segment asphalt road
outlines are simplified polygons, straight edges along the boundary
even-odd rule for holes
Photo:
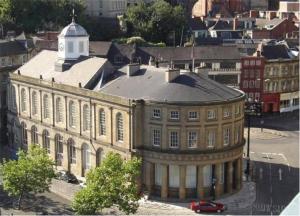
[[[290,202],[299,191],[299,117],[296,113],[292,115],[276,116],[269,116],[264,119],[264,127],[280,130],[286,136],[274,136],[274,138],[266,140],[254,137],[250,138],[250,154],[252,169],[252,178],[256,183],[256,200],[251,209],[244,212],[239,212],[242,214],[269,215],[278,215]]]

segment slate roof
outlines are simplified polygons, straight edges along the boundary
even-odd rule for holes
[[[26,48],[19,42],[17,41],[12,41],[0,40],[0,56],[7,56],[21,54],[26,54],[27,52]]]
[[[192,31],[196,30],[200,31],[198,30],[207,30],[207,28],[205,24],[201,19],[197,18],[191,18],[193,19],[189,19],[189,26]]]
[[[156,68],[152,66],[142,66],[140,70],[137,73],[130,77],[125,74],[126,67],[120,69],[120,75],[115,79],[105,84],[103,88],[100,91],[110,95],[118,96],[130,99],[160,102],[167,103],[202,104],[223,102],[229,100],[233,100],[243,96],[243,93],[234,89],[218,83],[204,76],[193,73],[188,73],[180,74],[176,79],[169,83],[165,82],[165,72],[168,68]]]
[[[102,57],[106,57],[107,56],[112,44],[112,42],[100,41],[90,41],[89,43],[90,51],[90,55]]]
[[[267,59],[278,59],[280,58],[285,59],[289,59],[292,57],[289,55],[288,48],[283,44],[278,44],[276,45],[264,45],[262,48],[261,54]]]
[[[69,69],[63,72],[59,72],[55,71],[55,63],[57,60],[57,51],[43,50],[28,62],[19,68],[21,75],[27,76],[35,78],[40,78],[41,74],[44,80],[51,81],[53,76],[55,82],[69,85],[77,87],[80,81],[83,87],[87,85],[91,79],[93,79],[101,70],[104,65],[108,63],[107,59],[96,57],[86,57],[75,64]],[[17,71],[13,72],[17,74]]]
[[[241,58],[238,50],[236,46],[195,46],[194,48],[190,47],[161,47],[163,48],[157,47],[139,47],[139,49],[150,56],[154,57],[168,61],[178,61],[182,60],[184,61],[193,59],[192,58],[193,55],[196,60],[232,60],[236,59],[237,60]]]

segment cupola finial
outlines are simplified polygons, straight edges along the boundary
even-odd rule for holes
[[[72,23],[75,23],[75,9],[73,7],[72,12]]]

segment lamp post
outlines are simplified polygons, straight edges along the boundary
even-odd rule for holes
[[[246,105],[245,109],[245,113],[247,116],[248,135],[247,138],[247,164],[246,168],[245,173],[247,176],[247,180],[248,182],[250,171],[250,134],[251,120],[251,116],[260,116],[261,114],[261,103],[259,102],[249,100],[244,104]]]

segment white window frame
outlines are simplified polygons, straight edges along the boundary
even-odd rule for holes
[[[171,131],[169,133],[169,147],[172,148],[178,148],[179,146],[179,138],[180,140],[179,136],[179,132],[175,130]]]
[[[156,119],[160,119],[161,117],[161,109],[155,108],[154,107],[152,117]]]
[[[189,115],[188,116],[189,120],[194,120],[198,119],[198,112],[196,111],[189,111]]]
[[[230,108],[226,107],[225,109],[224,107],[223,116],[224,118],[228,118],[232,115],[231,114]]]
[[[188,148],[195,148],[197,147],[198,135],[197,131],[188,131],[188,137],[187,135],[188,139]]]
[[[216,131],[214,130],[209,130],[207,134],[207,147],[210,148],[214,148],[214,147],[216,143]]]
[[[223,144],[224,146],[228,146],[230,143],[230,128],[228,127],[226,128],[224,128],[223,133]]]
[[[43,97],[43,115],[44,119],[46,119],[50,118],[49,102],[49,98],[47,94],[46,93]]]
[[[173,111],[175,110],[171,111],[170,112],[170,119],[173,120],[179,120],[180,116],[180,115],[179,111]]]
[[[160,186],[162,185],[162,165],[160,164],[155,164],[155,185]]]
[[[74,128],[76,127],[76,109],[75,102],[72,100],[70,100],[69,103],[69,127]]]
[[[207,119],[210,120],[215,120],[216,118],[216,110],[212,110],[211,108],[211,110],[207,110]]]
[[[158,128],[153,128],[152,131],[152,145],[155,146],[160,146],[161,144],[161,130]]]
[[[105,109],[100,109],[99,112],[99,135],[102,136],[106,136],[106,114],[104,110]]]
[[[186,188],[197,188],[197,166],[189,165],[187,166],[186,167]]]
[[[124,124],[123,115],[120,113],[119,112],[116,116],[116,121],[117,141],[119,142],[123,142],[124,140]]]
[[[178,165],[169,165],[169,187],[178,188],[179,188],[179,184],[180,172],[179,168],[180,169]]]

